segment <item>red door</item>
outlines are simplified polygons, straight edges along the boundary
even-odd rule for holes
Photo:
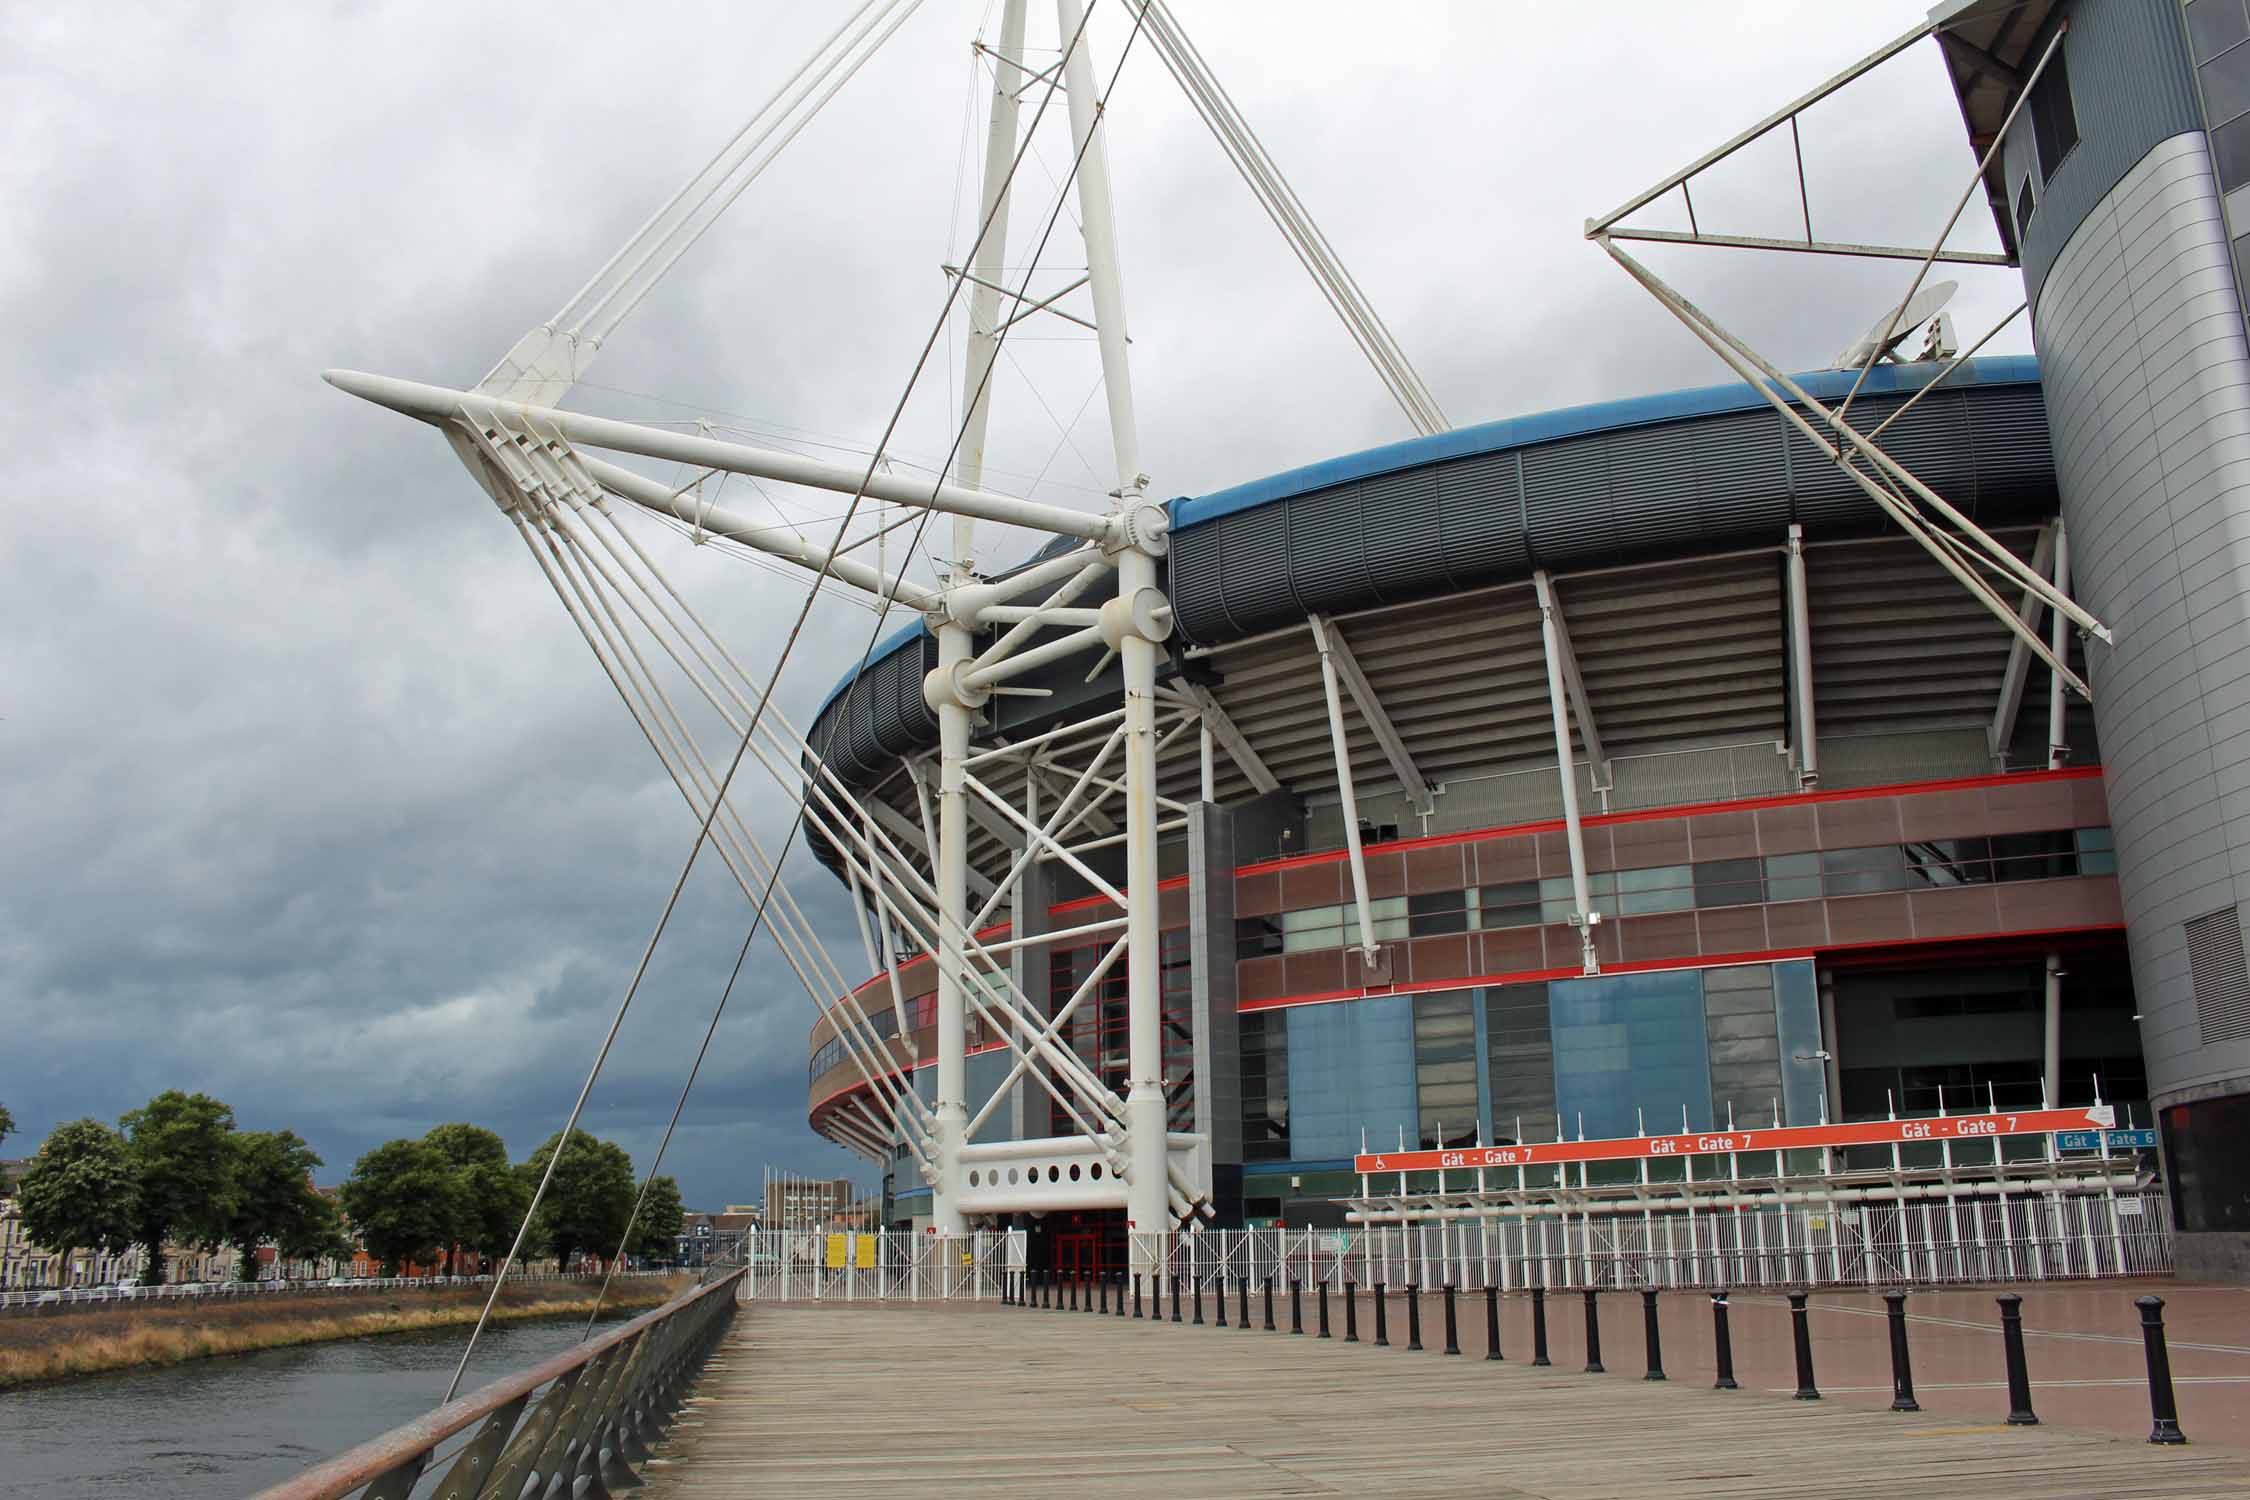
[[[1101,1236],[1092,1232],[1069,1232],[1058,1234],[1055,1239],[1057,1269],[1066,1281],[1089,1282],[1100,1274]]]

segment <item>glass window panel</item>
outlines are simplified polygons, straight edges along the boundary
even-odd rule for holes
[[[1691,909],[1694,904],[1694,886],[1690,866],[1680,865],[1616,872],[1619,910],[1627,916]]]
[[[2250,110],[2250,48],[2239,48],[2212,59],[2199,69],[2208,121],[2215,126],[2228,122]]]
[[[2077,874],[2074,837],[2069,831],[1996,836],[1991,841],[1995,864],[1995,878],[2001,880],[2021,880],[2065,877]]]
[[[1945,887],[1987,883],[1992,879],[1988,841],[1982,838],[1920,841],[1905,847],[1910,884]]]
[[[2082,875],[2113,875],[2117,872],[2112,831],[2107,828],[2076,829],[2074,836],[2076,846],[2078,872]]]
[[[2244,0],[2190,0],[2185,7],[2189,33],[2195,58],[2199,63],[2205,62],[2250,37],[2250,21],[2246,21]]]
[[[1343,942],[1344,907],[1326,906],[1281,913],[1284,952],[1298,952],[1341,946]]]
[[[2026,235],[2036,209],[2036,200],[2032,178],[2027,172],[2021,183],[2016,202],[2015,215],[2019,237]]]
[[[1832,896],[1903,890],[1907,883],[1904,852],[1898,845],[1887,845],[1848,850],[1826,851],[1821,856],[1823,893]]]
[[[2063,159],[2079,139],[2070,92],[2066,50],[2052,56],[2034,88],[2030,104],[2042,178],[2050,180]]]
[[[2211,135],[2216,169],[2223,189],[2231,189],[2250,181],[2250,116],[2243,116],[2213,131]]]
[[[1450,891],[1408,897],[1411,936],[1419,937],[1466,932],[1469,926],[1468,902],[1471,893],[1463,891]]]
[[[1764,868],[1756,857],[1732,860],[1700,862],[1693,867],[1693,891],[1695,904],[1700,907],[1710,907],[1760,903],[1765,899]]]
[[[1643,1118],[1668,1121],[1680,1118],[1684,1107],[1693,1129],[1711,1127],[1711,1091],[1701,974],[1685,971],[1558,981],[1549,986],[1558,1108],[1568,1131],[1594,1137],[1632,1135]]]
[[[1237,952],[1238,961],[1283,952],[1283,929],[1278,919],[1267,917],[1238,919],[1236,926]]]
[[[1520,882],[1482,887],[1478,893],[1478,926],[1490,929],[1534,925],[1540,923],[1542,891],[1539,882]]]

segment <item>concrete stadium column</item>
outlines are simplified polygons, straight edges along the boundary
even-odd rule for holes
[[[2250,892],[2250,562],[2250,352],[2228,230],[2180,7],[2077,0],[2060,8],[2077,141],[2059,161],[2042,161],[2030,121],[2019,123],[2003,150],[2005,181],[2037,208],[2022,229],[2022,253],[2077,597],[2116,633],[2113,646],[2086,645],[2150,1090],[2162,1121],[2179,1218],[2179,1274],[2250,1279],[2250,1233],[2215,1227],[2219,1198],[2182,1159],[2224,1162],[2213,1128],[2194,1132],[2179,1106],[2233,1099],[2250,1111],[2250,1008],[2233,1003],[2244,983],[2243,914]]]

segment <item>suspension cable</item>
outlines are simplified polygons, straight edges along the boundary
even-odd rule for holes
[[[550,1160],[547,1170],[519,1229],[515,1241],[499,1275],[495,1279],[494,1288],[471,1336],[468,1347],[464,1351],[460,1367],[456,1371],[445,1399],[450,1400],[457,1389],[461,1376],[476,1343],[489,1319],[490,1312],[508,1268],[512,1265],[553,1174],[556,1163],[569,1140],[569,1134],[575,1123],[612,1042],[645,972],[656,942],[661,935],[677,904],[678,898],[696,858],[708,836],[712,822],[725,796],[759,726],[760,721],[779,684],[780,676],[787,663],[809,615],[812,604],[817,597],[830,572],[830,561],[834,555],[833,548],[826,554],[794,622],[784,641],[781,652],[764,691],[752,713],[750,725],[730,762],[726,775],[721,781],[710,812],[706,814],[695,844],[691,849],[678,880],[675,884],[646,951],[614,1019],[609,1034],[574,1107],[560,1143],[555,1154]],[[944,332],[953,309],[953,303],[963,282],[958,277],[950,283],[944,307],[935,325],[928,336],[907,382],[906,388],[895,405],[876,450],[838,528],[837,545],[841,543],[843,535],[858,507],[864,499],[867,487],[872,481],[882,461],[882,454],[903,417],[906,404],[918,383],[939,340]],[[743,945],[745,951],[763,923],[767,907],[771,899],[775,883],[779,880],[783,864],[794,842],[797,831],[803,820],[803,811],[810,794],[810,778],[805,789],[798,794],[796,815],[791,820],[788,832],[779,855],[772,864],[764,889],[754,909],[748,934]],[[614,1273],[616,1261],[623,1253],[623,1243],[628,1242],[641,1208],[645,1202],[649,1182],[653,1180],[656,1166],[660,1165],[664,1148],[669,1142],[671,1132],[669,1127],[663,1142],[637,1197],[633,1213],[629,1218],[625,1233],[626,1239],[621,1241],[619,1256],[612,1256],[610,1269],[605,1278],[601,1292],[597,1296],[594,1313],[597,1317]],[[1024,287],[1028,291],[1030,271],[1035,270],[1060,216],[1062,204],[1067,201],[1069,183],[1075,179],[1084,157],[1083,145],[1074,155],[1071,173],[1062,193],[1058,195],[1056,208],[1049,216],[1038,246],[1032,257],[1031,270],[1027,269]],[[1055,94],[1060,91],[1060,80],[1051,80],[1034,115],[1030,128],[1010,165],[1007,180],[1012,183],[1015,172],[1019,169],[1029,144]],[[1145,21],[1145,11],[1136,19],[1134,27],[1120,53],[1116,67],[1113,71],[1108,85],[1103,91],[1098,107],[1105,107],[1110,93],[1114,90],[1118,77],[1131,50],[1133,42],[1139,35]],[[886,593],[882,610],[878,615],[873,629],[863,650],[857,672],[863,675],[872,658],[875,648],[880,641],[882,628],[892,603],[891,599]],[[841,715],[832,721],[821,745],[819,759],[824,762],[833,744],[835,735],[841,726]],[[918,546],[929,517],[936,512],[933,504],[920,507],[921,519],[917,525],[912,545]],[[683,1089],[680,1108],[684,1108],[685,1097],[692,1087],[704,1054],[700,1050]],[[714,1019],[711,1024],[714,1029],[732,991],[733,983],[731,976],[729,983],[722,993],[720,1000],[714,1008]],[[1092,7],[1082,16],[1077,30],[1069,40],[1067,47],[1074,47],[1078,45],[1092,12]],[[989,233],[994,215],[988,214],[978,236],[978,244]],[[955,432],[953,444],[954,453],[965,438],[965,425]],[[989,382],[990,374],[988,369],[977,394],[981,397],[984,389],[984,382]],[[949,452],[945,469],[949,471],[955,454]],[[1004,201],[1004,195],[996,195],[995,202]],[[936,487],[933,487],[932,500],[936,498]],[[973,408],[973,399],[968,405]],[[976,247],[972,245],[972,256]],[[1000,336],[1005,337],[1005,329]]]

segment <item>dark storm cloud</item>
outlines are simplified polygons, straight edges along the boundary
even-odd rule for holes
[[[296,1126],[341,1170],[371,1143],[451,1117],[492,1122],[520,1153],[559,1123],[680,860],[692,824],[517,541],[432,432],[344,398],[316,378],[331,364],[464,384],[563,299],[834,22],[826,7],[398,6],[147,7],[138,17],[27,6],[0,16],[0,80],[13,121],[0,150],[0,441],[8,480],[0,536],[0,1091],[30,1146],[59,1118],[117,1114],[166,1086],[210,1089],[252,1126]],[[1620,6],[1596,38],[1565,8],[1179,5],[1180,14],[1458,423],[1721,378],[1718,366],[1580,236],[1581,221],[1910,21],[1913,6],[1858,10],[1818,31],[1794,8]],[[944,294],[936,262],[965,250],[958,164],[975,7],[932,0],[622,329],[574,403],[643,419],[691,416],[866,444],[881,430]],[[1142,43],[1115,101],[1113,143],[1144,449],[1161,493],[1192,492],[1405,435],[1404,425]],[[762,942],[673,1151],[692,1202],[746,1197],[762,1163],[840,1171],[850,1160],[803,1129],[807,1000]],[[1862,97],[1807,119],[1822,231],[1899,239],[1932,234],[1969,164],[1933,60],[1912,56]],[[587,1118],[647,1161],[741,931],[742,897],[715,867],[693,884]],[[1904,271],[1677,252],[1648,259],[1789,364],[1823,364],[1903,289]],[[991,470],[1083,506],[1114,482],[1088,345],[1025,342],[1001,372]],[[763,573],[674,547],[667,554],[762,678],[796,598]],[[823,604],[780,696],[799,723],[867,637],[868,614]],[[959,346],[944,341],[896,442],[908,460],[941,460],[951,431]],[[800,855],[796,886],[844,969],[863,966],[848,908]],[[1777,214],[1770,175],[1747,169],[1704,213]],[[1023,242],[1068,154],[1054,141],[1028,171]],[[1964,333],[2021,293],[1997,276],[1964,292]],[[1004,559],[1027,543],[985,529],[979,553]],[[1098,16],[1105,61],[1123,39],[1118,15]],[[753,821],[778,842],[781,811],[767,795]],[[1067,219],[1049,260],[1082,258]]]

